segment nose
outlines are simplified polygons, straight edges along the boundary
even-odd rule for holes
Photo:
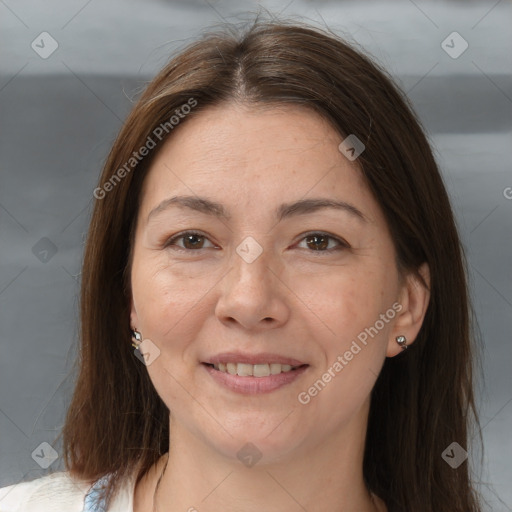
[[[230,270],[219,284],[220,289],[215,311],[217,317],[222,322],[228,324],[238,324],[246,330],[256,331],[274,328],[284,324],[288,320],[290,312],[287,297],[288,289],[280,274],[282,274],[282,268],[277,260],[272,257],[270,249],[264,249],[256,259],[252,260],[243,256],[243,252],[233,252]]]

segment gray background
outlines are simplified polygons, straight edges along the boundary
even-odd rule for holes
[[[479,382],[478,393],[485,449],[483,469],[476,475],[493,511],[512,510],[511,428],[512,424],[511,328],[512,288],[510,222],[512,210],[512,67],[511,2],[506,0],[485,2],[398,1],[390,2],[328,2],[318,1],[254,2],[95,0],[50,1],[0,0],[0,115],[2,132],[0,138],[0,487],[64,468],[60,458],[43,470],[31,455],[42,442],[53,444],[58,454],[61,447],[53,442],[62,426],[74,379],[72,364],[77,350],[78,295],[83,241],[91,211],[92,193],[105,158],[137,91],[167,62],[170,54],[186,46],[205,28],[223,21],[238,22],[262,6],[275,13],[324,26],[359,43],[390,71],[412,101],[425,126],[442,169],[453,202],[470,265],[472,294],[484,342],[483,378]],[[30,46],[44,30],[52,35],[59,48],[43,60]],[[455,30],[468,42],[468,49],[456,59],[446,53],[441,43]],[[477,448],[468,451],[473,459],[481,456]]]

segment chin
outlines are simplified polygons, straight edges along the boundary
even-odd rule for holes
[[[297,430],[292,430],[280,428],[275,428],[279,423],[274,424],[274,429],[262,429],[250,424],[242,422],[237,430],[228,430],[234,437],[230,437],[223,429],[222,435],[218,432],[208,439],[208,444],[216,451],[230,461],[238,461],[250,468],[256,464],[261,465],[265,464],[269,465],[281,461],[289,456],[300,443]]]

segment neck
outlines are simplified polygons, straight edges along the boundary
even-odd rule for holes
[[[134,501],[134,512],[212,512],[220,510],[227,512],[242,510],[249,512],[285,512],[303,509],[313,512],[357,510],[363,512],[378,512],[386,510],[380,499],[371,496],[363,483],[362,462],[364,450],[365,422],[357,422],[345,428],[332,439],[326,439],[314,446],[305,446],[293,450],[293,458],[284,456],[267,464],[256,463],[253,467],[246,467],[238,461],[224,456],[205,444],[177,422],[172,423],[172,447],[168,455],[163,456],[140,489]]]

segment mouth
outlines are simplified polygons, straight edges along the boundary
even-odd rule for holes
[[[236,362],[234,356],[230,356],[231,361],[224,362],[226,358],[219,355],[215,361],[205,362],[201,364],[214,383],[224,390],[244,395],[260,395],[272,392],[289,385],[300,378],[309,368],[309,364],[304,364],[296,360],[279,358],[281,362],[273,361],[269,358],[265,364],[260,356],[255,364],[247,362],[247,357],[245,362]]]

